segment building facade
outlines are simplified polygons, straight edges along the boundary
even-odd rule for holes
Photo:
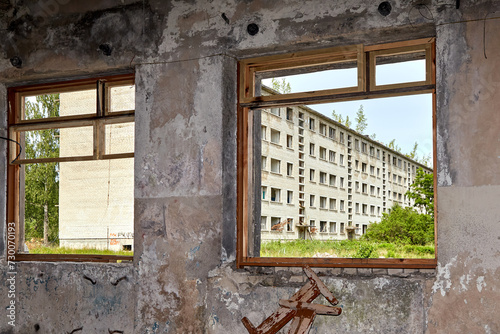
[[[426,173],[432,173],[431,169],[384,145],[341,124],[306,106],[287,107],[262,109],[261,114],[261,226],[261,240],[296,239],[342,240],[348,238],[348,230],[353,230],[357,237],[365,233],[369,224],[380,221],[383,213],[388,211],[396,203],[404,207],[413,205],[412,201],[405,195],[413,182],[418,168],[422,168]],[[268,95],[274,92],[270,89],[263,88]]]
[[[134,158],[123,158],[82,161],[59,162],[59,246],[64,247],[119,251],[124,250],[133,250],[133,240],[134,234],[133,225],[134,199],[133,194]],[[83,127],[64,128],[60,130],[60,157],[74,156],[92,156],[94,147],[92,146],[94,133],[92,125]],[[134,144],[134,122],[106,124],[104,128],[105,134],[105,155],[133,152]],[[96,90],[85,90],[60,93],[60,116],[86,115],[95,113],[96,97]],[[119,86],[112,89],[111,113],[134,109],[134,86]]]

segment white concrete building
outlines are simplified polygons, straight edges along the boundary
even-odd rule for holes
[[[427,173],[432,173],[431,169],[401,154],[370,138],[342,125],[306,106],[263,109],[261,116],[261,140],[262,144],[261,171],[261,240],[294,239],[299,238],[329,240],[348,239],[347,230],[353,227],[357,236],[364,234],[370,222],[379,222],[383,214],[397,202],[403,207],[413,205],[405,194],[413,182],[418,168],[423,168]],[[273,93],[265,87],[264,92]]]
[[[133,217],[134,199],[133,194],[134,158],[81,161],[59,162],[59,238],[60,246],[72,248],[85,248],[117,251],[122,250],[133,250]],[[92,156],[94,147],[93,142],[94,131],[92,126],[60,129],[60,157],[73,156]],[[115,154],[134,152],[134,122],[105,124],[105,154]],[[96,97],[95,89],[60,94],[60,116],[81,115],[95,113]],[[111,110],[116,111],[134,109],[134,86],[113,87]]]

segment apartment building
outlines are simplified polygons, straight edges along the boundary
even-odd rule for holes
[[[261,224],[261,240],[298,239],[342,240],[348,238],[348,230],[353,231],[357,237],[364,234],[369,224],[380,221],[383,213],[388,211],[396,203],[404,207],[412,205],[412,201],[405,196],[416,175],[416,169],[422,168],[429,173],[433,173],[431,169],[380,143],[341,124],[306,106],[263,109],[261,113]],[[271,89],[262,88],[268,94],[274,93]]]
[[[133,250],[134,227],[133,222],[133,194],[134,158],[129,158],[59,162],[59,242],[61,247],[82,248],[119,251],[124,250]],[[92,125],[60,129],[60,157],[67,157],[72,155],[83,156],[92,156],[94,148],[93,143],[94,130]],[[104,125],[104,154],[109,156],[133,152],[134,142],[134,122],[121,122]],[[95,111],[96,99],[95,90],[84,90],[60,93],[60,116],[88,115]],[[112,95],[110,113],[117,113],[135,109],[134,95],[135,90],[133,85],[115,86],[110,90]]]

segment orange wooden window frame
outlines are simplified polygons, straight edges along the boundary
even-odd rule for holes
[[[113,113],[112,114],[105,112],[106,103],[102,101],[96,107],[96,113],[85,115],[68,116],[31,120],[21,120],[22,104],[22,97],[30,95],[67,92],[91,88],[92,89],[101,86],[108,87],[127,84],[134,84],[135,80],[134,74],[119,75],[35,85],[8,88],[8,129],[10,138],[19,142],[19,132],[26,130],[50,129],[62,127],[92,126],[97,129],[96,123],[111,124],[118,122],[133,122],[135,110]],[[13,257],[15,261],[41,261],[106,262],[132,261],[134,256],[129,256],[73,254],[27,254],[18,252],[20,246],[19,233],[19,219],[20,165],[24,163],[58,162],[71,161],[84,161],[100,159],[115,159],[133,157],[135,153],[113,154],[106,155],[102,151],[102,147],[95,131],[94,132],[94,152],[92,156],[30,159],[21,159],[13,160],[17,155],[19,148],[15,143],[10,142],[8,146],[7,155],[9,159],[7,170],[7,230],[14,225],[15,229],[15,253]],[[12,254],[6,253],[7,259],[12,261]]]
[[[254,58],[241,60],[238,64],[238,151],[237,158],[238,168],[237,191],[237,253],[236,262],[238,269],[247,266],[267,266],[284,267],[308,265],[312,267],[394,268],[435,268],[437,264],[437,210],[436,139],[435,54],[435,37],[423,39],[367,46],[357,45],[350,47],[343,47]],[[334,258],[286,258],[258,257],[249,255],[249,216],[252,186],[250,173],[253,159],[250,153],[252,126],[251,114],[253,109],[283,106],[334,102],[400,96],[426,93],[432,93],[433,143],[435,214],[435,259],[388,259]],[[310,66],[324,63],[326,58],[335,61],[343,58],[358,59],[358,86],[353,89],[340,89],[266,96],[255,96],[255,74],[260,70],[269,71],[300,66]],[[375,85],[375,56],[408,53],[425,50],[426,58],[426,80],[422,82],[413,82],[391,85]]]

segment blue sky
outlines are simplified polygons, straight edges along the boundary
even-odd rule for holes
[[[332,110],[344,117],[349,116],[352,123],[351,127],[355,127],[355,121],[356,113],[362,104],[367,120],[368,126],[364,134],[370,135],[375,134],[377,140],[385,144],[389,143],[393,138],[396,142],[404,154],[412,151],[414,143],[418,142],[417,154],[419,158],[429,155],[432,157],[432,94],[420,94],[407,96],[342,102],[310,105],[309,107],[331,118]],[[357,81],[355,68],[345,70],[333,70],[276,78],[279,79],[284,78],[290,84],[292,92],[301,92],[324,89],[355,86]],[[377,73],[376,80],[378,84],[387,84],[392,83],[425,80],[425,64],[423,60],[386,65],[377,65]],[[271,79],[267,79],[262,81],[266,85],[271,86]]]

